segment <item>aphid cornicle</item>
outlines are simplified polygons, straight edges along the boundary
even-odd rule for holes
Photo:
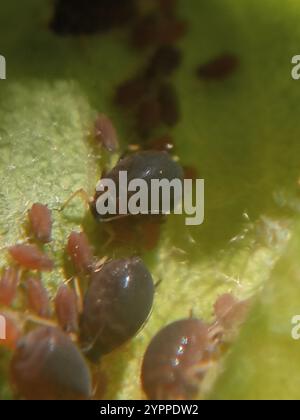
[[[24,398],[28,400],[76,400],[89,399],[91,396],[91,376],[87,365],[83,357],[78,349],[68,336],[58,329],[49,327],[41,327],[34,330],[19,340],[18,344],[11,363],[11,376],[12,382],[18,393]]]
[[[103,355],[112,351],[130,339],[137,333],[147,320],[152,308],[154,292],[154,287],[152,277],[148,270],[140,258],[135,257],[128,259],[114,260],[107,263],[97,272],[92,275],[91,282],[84,299],[84,305],[80,323],[81,339],[81,343],[83,350],[91,360],[96,361]]]
[[[194,398],[201,381],[204,377],[207,371],[214,361],[218,352],[217,340],[210,326],[197,319],[187,319],[174,322],[163,329],[154,337],[146,351],[143,362],[141,377],[143,389],[149,399],[165,400],[174,399],[189,399]]]
[[[183,181],[184,175],[182,167],[176,162],[172,158],[167,152],[161,151],[142,151],[127,156],[121,159],[115,167],[111,171],[106,174],[104,178],[113,181],[116,187],[116,191],[119,192],[119,176],[121,171],[127,172],[127,177],[128,183],[132,180],[136,179],[145,180],[150,194],[151,188],[151,181],[165,179],[169,181],[172,181],[176,179]],[[110,220],[114,218],[111,214],[101,215],[97,212],[97,200],[102,193],[96,193],[94,201],[90,205],[92,212],[97,219],[105,221],[106,220]],[[177,203],[173,193],[170,197],[171,201],[170,210],[172,211]],[[151,198],[148,201],[148,212],[151,213]],[[133,193],[128,192],[128,200]],[[117,216],[119,216],[119,212],[117,207]]]

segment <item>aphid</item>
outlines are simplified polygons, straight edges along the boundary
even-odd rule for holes
[[[107,31],[117,26],[125,24],[135,16],[136,12],[136,5],[134,0],[114,0],[113,2],[110,0],[89,0],[88,3],[81,0],[56,0],[55,5],[55,10],[53,18],[50,24],[50,28],[58,35],[73,35],[90,34]]]
[[[218,356],[218,348],[217,344],[218,340],[215,336],[209,325],[204,324],[201,320],[191,318],[174,322],[163,329],[154,337],[146,351],[143,361],[141,376],[142,384],[144,391],[149,399],[162,400],[171,400],[192,399],[196,394],[200,384],[208,370],[215,362]]]
[[[140,48],[146,48],[150,46],[158,46],[174,44],[182,38],[186,34],[187,28],[186,22],[172,17],[162,17],[156,14],[152,14],[145,17],[138,22],[133,31],[132,38],[132,42],[135,47]]]
[[[91,398],[91,376],[87,365],[83,357],[78,349],[68,336],[58,329],[49,327],[41,327],[34,330],[25,336],[19,341],[11,363],[11,376],[12,382],[18,393],[24,398],[28,400],[85,400]]]
[[[77,296],[75,291],[67,285],[63,284],[59,287],[55,299],[55,307],[57,319],[59,324],[63,330],[67,333],[78,333],[78,301]]]
[[[0,281],[0,305],[9,306],[11,305],[16,296],[18,284],[19,282],[19,272],[16,268],[12,267],[8,267],[10,268],[6,268],[2,274]]]
[[[118,105],[126,108],[130,108],[135,106],[140,103],[142,99],[148,91],[149,83],[145,78],[139,76],[129,80],[120,85],[117,89],[116,96],[115,100]]]
[[[119,147],[119,143],[117,133],[115,128],[110,118],[103,114],[99,114],[96,119],[94,126],[94,133],[95,139],[99,141],[103,146],[108,151],[113,153],[117,151]]]
[[[177,4],[177,0],[158,0],[158,5],[159,3],[160,10],[164,15],[169,16],[173,16],[176,9]]]
[[[132,42],[135,47],[140,48],[146,48],[152,45],[155,45],[157,41],[158,19],[156,14],[150,14],[139,20],[135,26],[133,30],[132,37]]]
[[[162,111],[162,119],[167,125],[171,127],[177,124],[180,118],[180,114],[179,101],[177,93],[175,88],[171,83],[166,83],[161,85],[159,93],[159,99]]]
[[[181,62],[181,54],[180,50],[176,47],[172,46],[163,46],[158,49],[154,54],[150,60],[150,62],[146,70],[147,77],[153,78],[164,77],[168,77],[177,69]]]
[[[141,103],[138,110],[137,119],[137,126],[139,133],[143,136],[147,136],[151,130],[155,130],[159,126],[161,122],[161,117],[162,111],[161,106],[158,100],[154,98],[145,100]]]
[[[173,18],[168,18],[166,19],[162,19],[158,28],[157,33],[157,41],[158,45],[166,45],[173,44],[177,42],[186,35],[187,29],[187,25],[185,21]]]
[[[52,225],[52,219],[51,212],[48,207],[42,204],[36,203],[32,207],[29,211],[28,216],[29,214],[29,220],[33,234],[37,240],[43,243],[47,243],[51,241]]]
[[[8,249],[10,255],[14,260],[17,264],[24,268],[29,270],[48,271],[52,271],[54,267],[54,262],[35,245],[23,244],[19,244],[14,246],[13,246]]]
[[[220,56],[201,66],[197,70],[197,76],[202,79],[213,80],[218,80],[226,78],[229,76],[237,69],[239,62],[236,56],[232,54],[224,54]]]
[[[91,278],[91,282],[84,299],[84,304],[80,326],[82,347],[89,358],[93,361],[97,361],[101,356],[110,352],[117,348],[137,334],[148,318],[152,308],[154,292],[153,278],[140,258],[135,257],[128,259],[114,260],[105,264],[100,271],[94,272]]]
[[[105,179],[109,179],[114,181],[118,192],[119,188],[119,177],[120,171],[127,171],[128,182],[134,179],[141,179],[146,182],[150,192],[151,188],[151,181],[154,179],[158,180],[165,179],[169,181],[176,179],[183,180],[183,171],[180,165],[172,159],[168,153],[156,151],[142,151],[127,156],[120,160],[118,164],[109,172],[105,175]],[[96,208],[97,199],[100,197],[101,193],[97,193],[94,200],[91,204],[91,209],[95,217],[100,220],[113,220],[113,215],[99,215]],[[171,193],[171,211],[177,204],[174,194]],[[149,214],[151,210],[151,200],[149,200],[148,206]],[[128,192],[128,199],[133,193]]]
[[[67,252],[73,263],[78,274],[88,274],[93,267],[93,255],[91,247],[87,237],[84,232],[72,232],[68,239],[67,248]]]
[[[26,279],[26,287],[28,303],[28,307],[36,314],[40,317],[48,318],[50,314],[49,301],[48,294],[46,290],[41,281],[40,277],[35,277],[31,276]]]

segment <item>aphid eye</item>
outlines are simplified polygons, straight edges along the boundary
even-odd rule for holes
[[[114,260],[105,264],[100,271],[96,272],[92,275],[91,282],[84,299],[84,304],[80,327],[81,333],[81,340],[82,346],[86,351],[91,360],[96,361],[101,356],[110,352],[120,346],[131,338],[137,333],[147,320],[152,308],[154,293],[154,289],[152,277],[142,261],[138,258],[132,258],[130,259]]]

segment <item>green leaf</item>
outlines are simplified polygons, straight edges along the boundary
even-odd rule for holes
[[[288,248],[276,266],[268,284],[258,300],[248,321],[243,330],[239,339],[228,356],[224,373],[215,387],[212,397],[218,399],[270,399],[274,400],[283,399],[289,400],[294,399],[299,399],[300,371],[299,341],[292,339],[292,330],[296,325],[292,323],[293,318],[299,315],[300,266],[299,261],[299,254],[300,250],[299,239],[300,230],[298,223],[294,237]]]
[[[152,336],[165,324],[189,315],[190,309],[199,317],[211,320],[213,304],[219,294],[229,291],[244,299],[259,291],[268,279],[274,265],[284,249],[292,227],[291,220],[300,207],[295,195],[299,163],[299,121],[297,113],[298,97],[297,83],[291,79],[291,57],[297,54],[300,42],[300,6],[293,0],[265,0],[210,0],[205,2],[180,0],[180,12],[189,22],[189,32],[182,44],[184,62],[175,79],[182,103],[182,120],[174,132],[178,154],[183,164],[195,166],[206,181],[206,221],[200,228],[186,228],[183,218],[171,217],[163,229],[161,241],[156,250],[143,255],[156,280],[163,280],[157,292],[152,316],[144,330],[124,348],[107,357],[102,363],[109,382],[107,398],[143,398],[139,380],[140,365],[144,351]],[[113,90],[117,83],[132,75],[147,59],[129,47],[126,32],[118,31],[108,35],[77,38],[58,38],[47,27],[51,13],[51,3],[31,0],[22,3],[12,0],[2,5],[0,21],[0,52],[7,59],[7,81],[0,81],[0,232],[3,250],[1,261],[6,264],[5,247],[26,238],[24,226],[27,210],[33,202],[42,201],[54,210],[54,242],[48,246],[49,253],[54,254],[57,270],[43,278],[51,294],[55,292],[56,286],[64,277],[62,266],[64,245],[69,232],[83,223],[96,240],[95,245],[100,253],[103,240],[94,221],[85,217],[85,209],[78,199],[63,215],[56,211],[72,192],[83,187],[92,193],[103,164],[101,153],[86,139],[96,111],[108,113],[114,120],[125,146],[134,139],[129,128],[132,122],[112,105]],[[225,51],[233,52],[241,60],[237,73],[222,82],[203,83],[195,78],[196,66]],[[2,398],[7,398],[7,376],[3,375]],[[7,370],[7,362],[3,361],[3,371]],[[251,221],[242,217],[246,211]],[[234,242],[229,240],[242,233]]]

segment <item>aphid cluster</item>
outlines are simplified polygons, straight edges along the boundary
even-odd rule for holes
[[[170,134],[165,134],[165,130],[173,127],[178,123],[180,116],[180,107],[176,89],[172,81],[172,75],[181,63],[182,54],[176,43],[185,35],[187,28],[186,22],[179,19],[176,15],[176,0],[174,1],[155,1],[152,9],[147,13],[141,13],[139,18],[135,20],[131,30],[131,44],[140,51],[145,51],[149,57],[147,65],[133,77],[119,85],[116,92],[115,101],[120,107],[127,111],[129,110],[134,119],[138,142],[146,148],[162,136],[170,138]]]
[[[0,344],[13,351],[10,367],[10,375],[13,388],[20,397],[27,399],[58,400],[63,399],[93,399],[93,390],[92,375],[94,371],[92,363],[99,364],[102,356],[114,350],[136,335],[149,317],[153,305],[154,289],[152,277],[141,259],[137,257],[114,260],[103,259],[99,262],[93,255],[93,251],[84,232],[71,232],[66,245],[66,252],[75,269],[75,279],[63,280],[54,297],[50,299],[42,281],[41,272],[53,269],[53,264],[49,257],[36,245],[28,244],[17,245],[8,249],[12,261],[11,266],[3,271],[0,281],[0,307],[3,315],[7,321],[7,337]],[[46,206],[35,204],[28,213],[32,231],[37,241],[49,242],[51,237],[51,214]]]

